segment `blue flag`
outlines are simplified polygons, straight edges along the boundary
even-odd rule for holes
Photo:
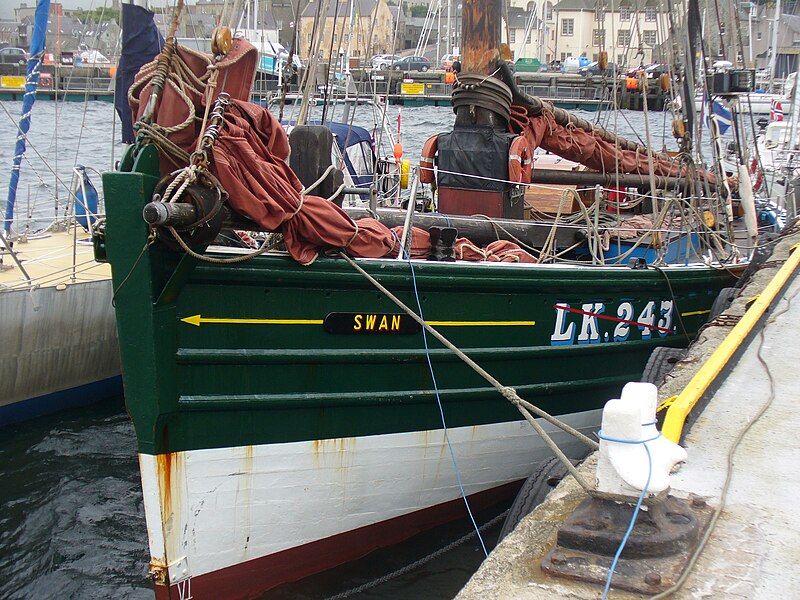
[[[712,108],[719,131],[720,134],[724,134],[731,126],[731,122],[732,114],[729,108],[724,105],[720,100],[714,99],[712,103]],[[709,124],[709,118],[707,114],[706,119],[706,123]]]

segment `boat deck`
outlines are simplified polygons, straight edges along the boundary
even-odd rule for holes
[[[702,496],[712,508],[719,508],[726,478],[730,473],[731,481],[724,507],[707,545],[682,588],[670,598],[718,598],[765,599],[797,597],[800,575],[794,565],[800,546],[796,533],[800,528],[800,513],[797,509],[797,492],[800,488],[800,474],[796,467],[800,446],[797,435],[800,424],[800,393],[796,384],[796,357],[791,348],[800,335],[800,279],[794,275],[753,334],[742,344],[741,355],[696,421],[685,429],[682,444],[690,454],[687,462],[672,478],[672,495],[685,498],[692,494]],[[555,532],[562,521],[585,496],[572,479],[566,480],[539,508],[526,518],[493,552],[461,592],[456,600],[581,598],[596,599],[602,595],[601,586],[545,576],[537,565],[555,541]],[[786,259],[791,246],[800,242],[800,233],[779,242],[773,257],[729,309],[728,323],[707,329],[687,360],[683,361],[659,391],[660,400],[681,390],[730,331],[733,321],[745,312],[748,301],[762,290],[778,269],[773,263]],[[752,420],[757,420],[743,438],[728,468],[728,458],[737,438]],[[638,594],[614,590],[613,585],[609,598],[641,598]],[[590,459],[582,468],[591,477],[594,461]]]
[[[50,286],[57,287],[77,283],[110,279],[110,265],[95,262],[90,235],[81,229],[70,228],[64,231],[57,231],[28,236],[27,241],[16,241],[13,246],[19,260],[35,286],[39,287]],[[11,257],[0,249],[2,261],[0,268],[0,291],[28,288],[31,284]]]

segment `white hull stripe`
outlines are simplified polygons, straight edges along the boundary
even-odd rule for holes
[[[139,455],[152,565],[169,566],[171,583],[194,577],[451,501],[460,497],[454,467],[441,430],[182,452],[167,455]],[[466,493],[470,495],[527,477],[550,452],[526,421],[455,428],[448,431]],[[569,416],[566,421],[585,432],[597,429],[599,410]],[[587,450],[578,442],[559,431],[554,435],[568,454],[576,456]]]

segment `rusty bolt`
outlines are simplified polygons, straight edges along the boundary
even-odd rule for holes
[[[550,559],[552,564],[557,565],[562,565],[566,563],[566,557],[562,554],[557,552],[552,554],[551,559]]]
[[[646,575],[645,576],[644,580],[647,585],[653,586],[661,584],[662,578],[660,574],[656,572],[651,572]]]
[[[693,496],[691,499],[691,506],[695,508],[704,508],[706,507],[706,503],[704,499],[698,496]]]

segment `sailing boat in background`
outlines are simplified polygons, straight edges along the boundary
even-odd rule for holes
[[[38,0],[37,5],[22,109],[0,243],[0,426],[80,405],[120,397],[122,393],[118,346],[112,302],[112,286],[108,267],[94,260],[90,237],[92,227],[102,220],[102,198],[90,180],[89,173],[95,169],[78,165],[74,168],[66,213],[44,229],[31,232],[15,222],[17,189],[33,111],[50,5],[49,0]],[[127,98],[127,87],[140,66],[158,52],[157,35],[152,14],[143,7],[127,3],[122,5],[123,23],[123,52],[117,77],[117,98]],[[130,144],[135,140],[129,109],[127,122],[122,112],[122,140]]]

